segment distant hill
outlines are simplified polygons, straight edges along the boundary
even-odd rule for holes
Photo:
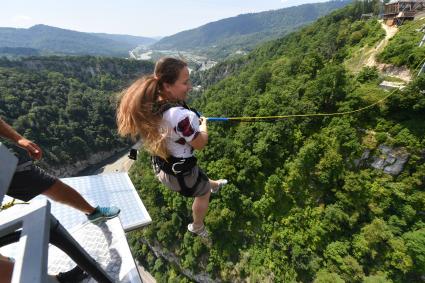
[[[36,56],[40,55],[40,51],[36,49],[32,48],[20,47],[0,47],[0,54],[4,56]]]
[[[135,47],[139,45],[149,45],[154,43],[159,40],[152,38],[144,37],[128,35],[113,34],[99,33],[91,33],[92,35],[107,39],[113,40],[119,42],[127,43],[134,46]]]
[[[155,39],[126,35],[120,35],[97,33],[87,33],[58,28],[45,25],[36,25],[28,29],[14,28],[0,28],[0,55],[9,54],[26,56],[30,51],[31,55],[37,54],[48,55],[56,54],[57,55],[91,55],[114,56],[128,56],[128,51],[139,45],[145,45],[150,44],[156,41]]]
[[[257,13],[244,14],[210,23],[197,28],[181,32],[174,35],[163,38],[151,46],[157,49],[197,50],[222,57],[240,49],[248,51],[260,42],[277,38],[285,35],[299,27],[312,22],[318,18],[325,15],[334,10],[342,7],[352,2],[348,0],[334,1],[323,3],[308,4],[276,10]]]

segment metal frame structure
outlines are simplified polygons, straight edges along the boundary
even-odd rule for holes
[[[12,283],[24,283],[28,282],[37,283],[52,282],[47,273],[48,249],[49,242],[62,250],[84,270],[98,282],[114,282],[111,278],[96,262],[73,238],[59,222],[50,212],[50,202],[46,200],[45,201],[32,204],[21,214],[0,218],[0,247],[13,243],[18,242],[19,255],[16,259],[12,277]],[[17,160],[8,150],[4,145],[0,144],[0,200],[2,200],[7,190],[16,168]]]
[[[8,244],[17,241],[19,242],[20,256],[16,258],[12,279],[12,283],[23,282],[50,282],[47,273],[47,251],[49,236],[49,224],[48,218],[50,211],[50,204],[46,202],[42,207],[32,207],[30,211],[25,215],[11,220],[0,222],[0,246]]]

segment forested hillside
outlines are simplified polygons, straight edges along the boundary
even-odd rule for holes
[[[257,13],[244,14],[210,23],[194,29],[181,32],[171,36],[165,37],[152,46],[156,49],[161,49],[186,50],[194,51],[212,58],[223,58],[237,51],[250,51],[258,44],[265,41],[278,38],[289,33],[302,26],[312,22],[318,18],[346,5],[352,1],[350,0],[323,2],[321,3],[307,4],[276,10]]]
[[[129,57],[129,51],[135,48],[139,45],[146,45],[157,41],[151,38],[124,35],[120,35],[97,33],[87,33],[53,27],[45,25],[36,25],[28,29],[18,28],[8,28],[0,27],[0,55],[6,55],[12,57],[18,56],[39,55],[87,55],[108,56]]]
[[[424,29],[423,21],[409,21],[399,28],[400,32],[394,36],[385,50],[379,55],[379,59],[383,62],[392,64],[396,66],[406,66],[413,70],[418,64],[418,62],[424,59],[424,55],[425,53],[424,48],[420,47],[418,43],[422,40],[423,36],[419,30]]]
[[[87,57],[38,57],[28,58],[17,61],[10,61],[4,58],[0,59],[0,116],[4,119],[23,135],[39,144],[44,150],[43,162],[53,168],[59,165],[71,164],[84,159],[97,152],[112,150],[126,145],[126,141],[119,138],[116,133],[115,116],[115,106],[113,97],[139,75],[153,72],[153,64],[148,62],[109,58]]]
[[[130,235],[133,250],[138,258],[160,282],[186,282],[215,280],[219,282],[423,282],[425,265],[425,75],[417,77],[403,90],[396,90],[386,100],[363,112],[342,116],[294,118],[266,123],[209,123],[209,145],[197,154],[201,165],[211,178],[226,178],[231,182],[212,198],[205,224],[210,232],[210,241],[205,241],[187,231],[187,224],[191,222],[191,201],[163,187],[153,175],[147,154],[142,154],[132,170],[132,179],[154,221],[149,226]],[[382,79],[376,68],[365,68],[355,75],[344,68],[344,63],[362,46],[375,46],[385,35],[377,20],[360,21],[361,14],[373,11],[377,7],[374,2],[359,2],[334,12],[297,32],[258,47],[239,63],[231,62],[232,75],[213,85],[191,103],[206,116],[260,116],[308,113],[328,113],[354,110],[374,103],[390,94],[377,86]],[[425,58],[425,49],[414,49],[414,57],[405,49],[398,49],[393,46],[400,41],[417,46],[423,33],[405,26],[383,51],[381,60],[408,65],[413,72]],[[400,171],[394,171],[394,165],[404,161]],[[423,19],[411,24],[425,26]]]

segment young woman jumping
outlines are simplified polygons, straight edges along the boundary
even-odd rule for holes
[[[205,147],[208,141],[207,120],[193,111],[186,105],[187,95],[192,88],[189,76],[189,70],[187,64],[179,59],[166,57],[159,60],[156,64],[154,74],[140,78],[122,93],[117,111],[118,133],[123,136],[141,137],[144,148],[151,154],[156,176],[160,182],[172,190],[178,192],[186,197],[194,197],[192,208],[193,222],[188,225],[188,230],[202,237],[209,236],[203,223],[207,212],[211,193],[216,193],[223,185],[227,184],[227,180],[210,180],[198,166],[197,161],[193,154],[194,149],[199,150]]]

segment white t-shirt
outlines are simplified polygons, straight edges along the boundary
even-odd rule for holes
[[[161,124],[162,129],[166,131],[167,136],[166,141],[167,148],[169,152],[172,156],[177,157],[187,158],[193,156],[193,147],[188,143],[196,138],[196,136],[200,133],[199,126],[199,118],[194,112],[184,108],[185,107],[177,106],[169,109],[163,113],[163,118]]]

